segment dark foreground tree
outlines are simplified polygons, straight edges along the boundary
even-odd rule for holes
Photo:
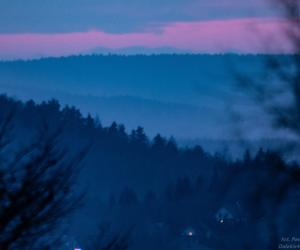
[[[261,157],[257,156],[251,163],[251,168],[237,170],[223,190],[227,196],[240,187],[239,204],[247,212],[238,228],[241,233],[242,249],[261,249],[294,248],[291,241],[285,247],[284,237],[291,239],[300,237],[300,231],[298,214],[300,201],[299,187],[300,183],[300,171],[298,166],[294,167],[284,164],[275,154],[271,153],[264,156],[269,158],[267,164],[261,165]],[[242,88],[254,101],[254,105],[262,109],[266,119],[270,120],[275,137],[282,136],[292,139],[280,149],[284,153],[297,152],[298,161],[300,130],[300,2],[296,0],[274,0],[275,4],[282,12],[287,25],[281,35],[286,38],[293,53],[289,55],[276,55],[266,56],[262,76],[257,78],[242,74],[237,74],[238,82]],[[243,120],[247,120],[246,116],[242,115]],[[243,232],[243,223],[245,224]]]
[[[300,135],[300,2],[297,0],[270,0],[278,9],[282,15],[284,21],[287,25],[280,30],[280,35],[283,37],[286,44],[290,49],[290,54],[275,55],[265,56],[264,67],[261,77],[255,77],[244,74],[237,74],[238,82],[244,91],[252,97],[257,105],[264,110],[266,115],[270,118],[273,126],[277,129],[283,129],[295,136],[299,139]],[[279,45],[281,41],[273,40],[272,43]],[[266,44],[271,43],[267,39]]]
[[[60,227],[62,221],[68,214],[74,210],[80,199],[80,195],[74,191],[74,182],[78,165],[87,151],[84,150],[75,157],[71,158],[59,143],[60,132],[58,131],[51,133],[46,129],[38,137],[35,142],[16,153],[12,153],[16,147],[9,137],[13,116],[11,113],[4,121],[0,129],[0,151],[1,155],[0,170],[0,250],[25,249],[54,249],[59,243],[61,235]]]

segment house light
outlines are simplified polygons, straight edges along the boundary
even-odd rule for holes
[[[189,231],[188,234],[189,237],[192,237],[194,235],[192,231]]]

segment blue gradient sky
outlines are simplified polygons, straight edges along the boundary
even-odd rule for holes
[[[253,0],[251,1],[243,0],[138,0],[48,0],[1,0],[0,5],[1,14],[0,17],[0,33],[48,33],[71,32],[81,32],[93,29],[101,30],[110,33],[126,33],[139,32],[147,30],[158,30],[167,23],[180,22],[191,22],[217,19],[217,20],[254,17],[272,17],[276,15],[268,0]]]

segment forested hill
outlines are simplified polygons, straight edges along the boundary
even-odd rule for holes
[[[149,139],[141,126],[128,132],[122,124],[113,123],[109,126],[102,126],[98,119],[83,115],[74,107],[67,106],[63,107],[55,100],[37,104],[32,101],[22,102],[3,95],[0,98],[0,120],[5,121],[8,114],[13,114],[9,136],[10,144],[20,147],[33,142],[39,130],[51,133],[61,128],[59,147],[68,149],[68,154],[73,154],[92,142],[91,148],[82,164],[76,184],[76,189],[85,191],[84,205],[80,207],[74,217],[67,220],[69,233],[82,242],[86,242],[103,226],[106,231],[108,226],[114,232],[124,232],[133,227],[132,235],[133,239],[131,249],[172,249],[173,245],[190,243],[183,237],[186,230],[194,230],[209,247],[217,244],[214,237],[230,235],[244,234],[250,230],[257,233],[251,222],[245,226],[218,231],[223,220],[218,217],[218,213],[228,207],[238,212],[230,218],[229,223],[248,223],[248,219],[255,218],[253,204],[247,201],[254,199],[255,203],[261,202],[268,212],[272,210],[277,193],[275,185],[273,179],[284,181],[288,178],[298,178],[297,165],[289,166],[275,153],[260,151],[252,156],[248,151],[242,160],[231,160],[222,155],[213,155],[206,153],[199,145],[192,148],[179,148],[173,138],[165,138],[159,135]],[[261,200],[257,193],[257,187],[268,193],[268,201]],[[207,238],[207,231],[213,236]],[[293,201],[287,205],[293,207]]]
[[[64,105],[75,105],[85,114],[89,112],[100,115],[103,124],[108,125],[115,121],[123,123],[131,129],[142,125],[152,136],[159,132],[169,136],[173,135],[182,139],[210,137],[218,138],[229,137],[228,132],[231,124],[224,115],[228,113],[223,108],[228,106],[228,102],[234,100],[236,80],[233,70],[257,77],[262,67],[265,57],[249,55],[242,56],[236,55],[183,55],[121,56],[112,55],[104,56],[97,55],[93,56],[76,56],[61,58],[47,58],[38,60],[24,61],[0,62],[0,91],[24,100],[32,99],[38,102],[54,98]],[[223,124],[222,129],[218,124]]]
[[[131,131],[127,131],[124,125],[113,122],[110,126],[102,126],[99,118],[94,118],[90,115],[84,116],[75,107],[67,106],[61,107],[58,101],[53,100],[37,104],[33,101],[23,102],[2,95],[0,98],[0,108],[2,121],[11,109],[14,113],[13,126],[12,133],[19,144],[22,145],[32,141],[37,132],[46,127],[50,133],[62,128],[61,139],[61,143],[73,153],[91,143],[93,146],[89,155],[86,160],[86,166],[84,172],[94,174],[84,177],[91,178],[99,178],[100,182],[93,183],[103,190],[109,190],[112,192],[126,186],[138,187],[141,191],[150,188],[158,188],[168,182],[175,180],[178,176],[182,176],[186,175],[195,177],[200,174],[209,174],[215,165],[226,164],[226,161],[217,156],[213,156],[205,152],[199,145],[192,148],[179,148],[173,138],[166,138],[158,134],[153,138],[149,138],[145,133],[143,127],[138,127]]]
[[[87,183],[97,190],[102,190],[101,194],[102,198],[114,192],[118,192],[125,187],[137,188],[141,194],[149,189],[159,190],[180,177],[185,176],[195,179],[199,176],[209,179],[216,167],[221,168],[229,166],[236,161],[218,153],[212,154],[205,152],[201,146],[187,147],[183,148],[178,147],[174,138],[167,138],[159,134],[151,138],[147,136],[142,127],[129,131],[121,124],[114,122],[109,126],[103,126],[98,117],[94,119],[91,115],[83,116],[76,107],[62,106],[55,100],[48,101],[37,104],[33,101],[24,102],[1,95],[0,100],[0,117],[3,121],[11,109],[14,114],[12,130],[12,136],[17,145],[25,145],[32,142],[39,131],[47,128],[49,134],[61,128],[61,145],[72,152],[76,152],[87,145],[93,144],[85,163],[85,167],[81,174],[81,178],[90,180]]]
[[[199,93],[210,94],[217,87],[221,85],[228,87],[228,82],[234,78],[230,70],[234,67],[255,73],[260,67],[265,57],[265,56],[244,55],[229,55],[162,55],[144,56],[140,55],[132,56],[123,56],[113,55],[103,56],[99,55],[91,56],[76,56],[57,58],[47,58],[38,60],[22,61],[0,62],[0,66],[1,84],[9,84],[30,88],[49,89],[76,94],[90,94],[95,96],[102,95],[112,96],[119,95],[126,95],[159,100],[167,100],[173,102],[185,103],[189,101],[195,102],[199,97]],[[225,90],[217,88],[219,90],[217,94]]]

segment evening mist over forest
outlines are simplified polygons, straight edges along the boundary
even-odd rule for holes
[[[10,1],[0,0],[0,250],[201,250],[300,249],[299,207],[300,203],[300,144],[300,3],[296,0],[189,0],[185,1],[131,0],[125,2],[118,0],[44,0]]]

